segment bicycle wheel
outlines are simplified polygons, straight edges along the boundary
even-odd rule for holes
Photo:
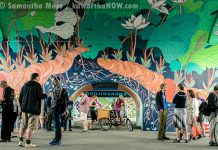
[[[106,131],[110,129],[112,125],[111,126],[111,121],[107,118],[102,118],[101,120],[100,118],[98,125],[99,123],[99,127],[102,131]]]
[[[129,121],[131,120],[127,118],[126,121],[127,129],[128,127],[129,131],[133,131],[133,126],[131,121]]]
[[[215,125],[214,130],[214,137],[216,144],[218,141],[218,121]]]

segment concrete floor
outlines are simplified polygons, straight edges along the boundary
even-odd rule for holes
[[[98,130],[90,131],[87,133],[81,133],[81,129],[75,129],[71,132],[68,131],[63,134],[63,140],[62,138],[63,146],[49,146],[48,143],[53,137],[53,133],[42,130],[35,131],[33,142],[35,144],[39,147],[33,149],[36,150],[54,149],[73,150],[146,150],[144,149],[153,150],[193,150],[217,149],[217,147],[208,147],[208,138],[204,138],[197,141],[194,141],[188,144],[184,143],[176,144],[171,142],[173,140],[167,141],[157,141],[156,136],[157,132],[150,132],[138,130],[134,130],[133,132],[129,132],[127,129],[121,128],[117,129],[113,127],[112,130],[105,132]],[[17,146],[18,138],[13,138],[11,143],[0,143],[0,150],[13,150],[26,149]],[[174,139],[174,134],[169,132],[168,137]]]

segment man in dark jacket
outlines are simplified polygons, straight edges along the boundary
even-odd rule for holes
[[[215,125],[218,121],[218,114],[217,116],[218,112],[218,86],[217,84],[214,88],[214,92],[211,92],[208,97],[207,99],[208,101],[208,105],[211,111],[210,118],[210,139],[209,146],[211,146],[216,145],[217,147],[217,143],[215,142],[214,141],[214,129]]]
[[[51,103],[52,119],[54,124],[55,132],[55,138],[50,142],[48,143],[51,145],[61,145],[62,134],[61,127],[61,118],[64,113],[65,113],[66,109],[66,107],[64,107],[64,110],[60,110],[61,106],[62,108],[61,104],[67,104],[69,98],[67,92],[64,88],[61,87],[60,82],[60,78],[58,77],[53,77],[53,79],[52,84],[53,82],[52,97]],[[67,103],[62,103],[62,102],[66,102]]]
[[[1,134],[1,138],[0,142],[7,142],[11,141],[11,129],[13,124],[12,120],[13,116],[13,104],[14,94],[14,90],[10,87],[8,86],[6,81],[1,81],[0,85],[3,90],[3,96],[1,100],[0,100],[2,104],[2,123]]]
[[[31,80],[25,83],[21,90],[19,98],[19,100],[21,107],[21,112],[22,112],[21,116],[20,135],[19,146],[23,147],[23,137],[25,133],[26,130],[27,132],[27,138],[26,142],[25,147],[29,148],[33,147],[37,147],[31,143],[32,133],[33,129],[36,129],[37,120],[37,116],[41,115],[40,114],[41,104],[41,100],[45,98],[45,95],[43,95],[43,90],[39,82],[40,78],[38,73],[33,73],[31,76]]]
[[[167,89],[167,85],[165,84],[161,84],[160,87],[161,90],[158,93],[157,91],[156,98],[156,102],[157,108],[159,112],[159,127],[158,138],[156,139],[161,140],[168,140],[170,139],[165,136],[166,123],[167,121],[168,108],[166,100],[166,96],[165,93]]]

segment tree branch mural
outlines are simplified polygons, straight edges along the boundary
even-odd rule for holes
[[[31,64],[37,63],[38,62],[38,58],[37,54],[35,54],[34,46],[34,42],[32,33],[30,33],[31,37],[31,43],[29,43],[29,42],[26,38],[25,40],[28,46],[28,49],[25,48],[24,50],[25,50],[27,56],[24,55],[24,58]]]
[[[66,52],[66,53],[64,58],[62,55],[57,55],[55,59],[54,60],[46,61],[48,62],[36,63],[31,65],[26,68],[21,69],[20,71],[14,70],[10,70],[11,72],[0,71],[1,77],[3,76],[11,87],[14,88],[16,93],[18,94],[21,88],[25,82],[29,80],[30,75],[35,72],[40,74],[40,82],[43,84],[48,80],[51,75],[60,74],[65,72],[69,70],[71,67],[73,63],[74,58],[79,55],[83,52],[87,52],[88,50],[88,48],[83,48],[77,47],[72,51]]]
[[[215,72],[216,74],[216,69],[215,68],[209,69],[211,68],[207,68],[207,80],[206,85],[204,81],[203,82],[203,86],[205,90],[209,91],[213,91],[213,87],[217,84],[217,82],[213,83],[216,77]]]
[[[7,41],[8,42],[4,42],[2,46],[1,44],[1,47],[3,52],[4,58],[0,57],[1,65],[0,63],[0,68],[7,72],[9,72],[13,70],[14,66],[14,64],[12,64],[12,60],[10,55],[9,52],[9,42]]]

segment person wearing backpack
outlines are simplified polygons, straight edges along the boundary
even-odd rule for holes
[[[210,123],[210,137],[209,146],[213,146],[218,144],[214,141],[214,131],[215,125],[218,121],[218,114],[217,116],[218,112],[218,84],[214,87],[214,91],[210,93],[207,99],[208,99],[208,107],[210,108],[211,112],[209,117]]]
[[[11,140],[11,129],[12,125],[13,109],[13,96],[10,94],[13,93],[13,89],[12,88],[8,86],[6,81],[1,81],[0,83],[0,87],[3,88],[3,95],[1,100],[0,100],[2,104],[2,123],[1,134],[1,138],[0,142],[10,142]]]
[[[52,82],[53,86],[52,93],[51,108],[52,114],[52,118],[54,123],[55,129],[55,138],[48,144],[53,145],[61,145],[62,132],[61,129],[61,118],[62,114],[66,112],[67,102],[69,99],[68,95],[66,90],[60,86],[60,78],[58,77],[53,77]]]

